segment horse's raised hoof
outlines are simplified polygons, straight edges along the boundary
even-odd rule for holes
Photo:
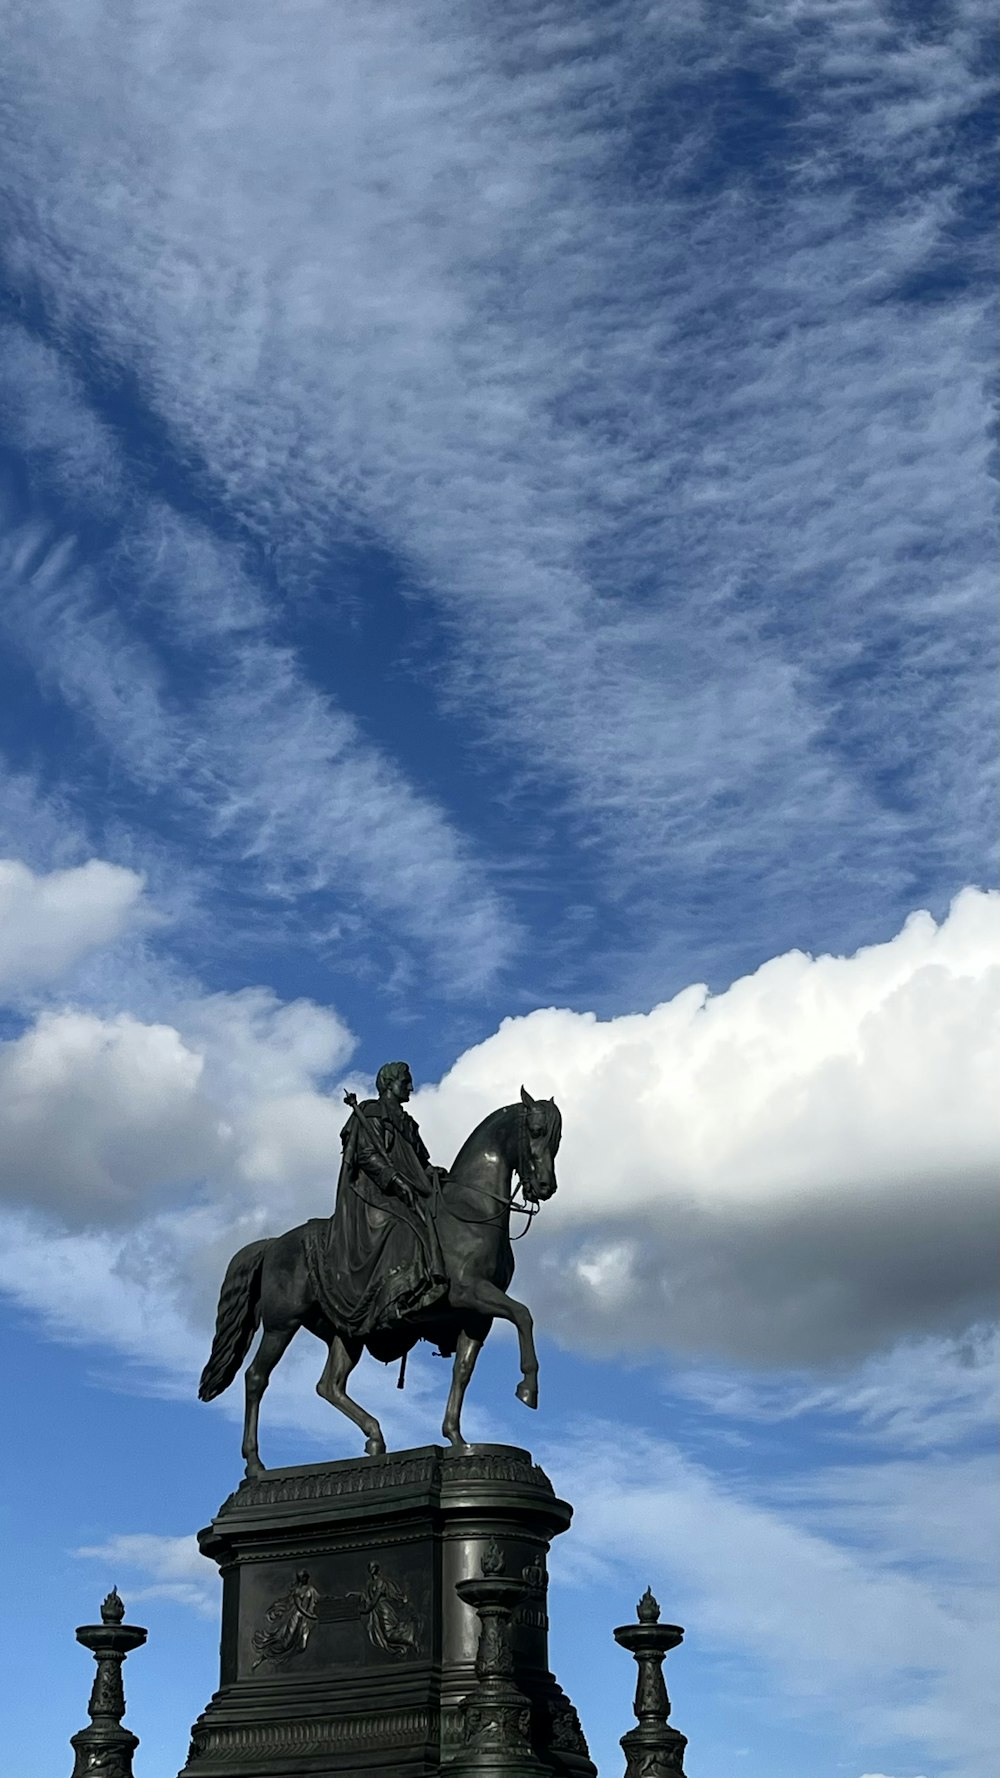
[[[366,1439],[365,1446],[365,1454],[369,1456],[380,1456],[386,1454],[386,1448],[384,1440],[381,1436],[377,1437],[373,1436]]]
[[[515,1394],[522,1403],[530,1408],[537,1409],[538,1403],[538,1387],[536,1381],[525,1378],[516,1386]]]

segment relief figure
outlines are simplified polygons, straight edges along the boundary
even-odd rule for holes
[[[400,1659],[417,1650],[418,1624],[417,1617],[402,1588],[382,1573],[379,1564],[373,1561],[368,1564],[368,1579],[364,1592],[348,1595],[358,1601],[359,1611],[365,1619],[370,1640],[374,1646],[383,1652]]]
[[[252,1640],[257,1654],[252,1671],[266,1661],[277,1665],[304,1651],[317,1618],[319,1593],[311,1584],[308,1572],[303,1569],[296,1573],[294,1582],[289,1591],[270,1606],[265,1615],[265,1628],[254,1633]]]

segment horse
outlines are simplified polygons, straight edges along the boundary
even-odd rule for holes
[[[514,1393],[526,1407],[538,1407],[538,1364],[529,1309],[506,1293],[515,1268],[509,1230],[515,1173],[529,1215],[557,1191],[554,1160],[561,1139],[562,1117],[554,1100],[534,1100],[522,1085],[520,1103],[501,1107],[485,1118],[465,1141],[436,1194],[433,1211],[447,1276],[447,1295],[412,1320],[385,1332],[395,1355],[404,1354],[420,1339],[428,1339],[455,1362],[441,1431],[452,1445],[462,1446],[461,1409],[480,1349],[496,1317],[512,1322],[518,1334],[521,1377]],[[258,1240],[241,1249],[229,1264],[220,1293],[214,1342],[198,1388],[200,1400],[213,1400],[234,1382],[260,1326],[264,1327],[259,1347],[245,1374],[245,1416],[242,1450],[248,1478],[264,1474],[258,1443],[259,1406],[271,1375],[295,1334],[304,1327],[328,1346],[328,1356],[316,1391],[363,1430],[366,1455],[383,1455],[386,1447],[379,1421],[346,1393],[346,1384],[366,1345],[380,1357],[378,1331],[364,1340],[336,1328],[323,1310],[310,1257],[310,1226],[307,1222],[277,1237]]]

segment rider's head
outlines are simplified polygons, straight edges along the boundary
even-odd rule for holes
[[[408,1063],[398,1061],[385,1063],[379,1070],[376,1079],[376,1090],[381,1098],[387,1093],[391,1093],[402,1102],[409,1099],[413,1085],[411,1071]]]

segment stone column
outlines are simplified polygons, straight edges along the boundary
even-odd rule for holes
[[[637,1607],[638,1622],[616,1628],[613,1633],[617,1642],[632,1653],[637,1662],[638,1670],[634,1709],[639,1724],[620,1739],[626,1757],[626,1778],[684,1778],[683,1763],[686,1738],[669,1724],[670,1704],[662,1669],[666,1653],[681,1643],[684,1632],[680,1626],[659,1624],[660,1607],[648,1587]]]
[[[124,1623],[125,1606],[114,1587],[101,1605],[101,1624],[79,1626],[76,1631],[77,1641],[91,1650],[97,1663],[97,1671],[88,1707],[91,1723],[70,1738],[76,1756],[72,1778],[133,1778],[132,1757],[139,1743],[137,1737],[121,1724],[125,1709],[122,1669],[127,1654],[147,1641],[147,1629]]]

